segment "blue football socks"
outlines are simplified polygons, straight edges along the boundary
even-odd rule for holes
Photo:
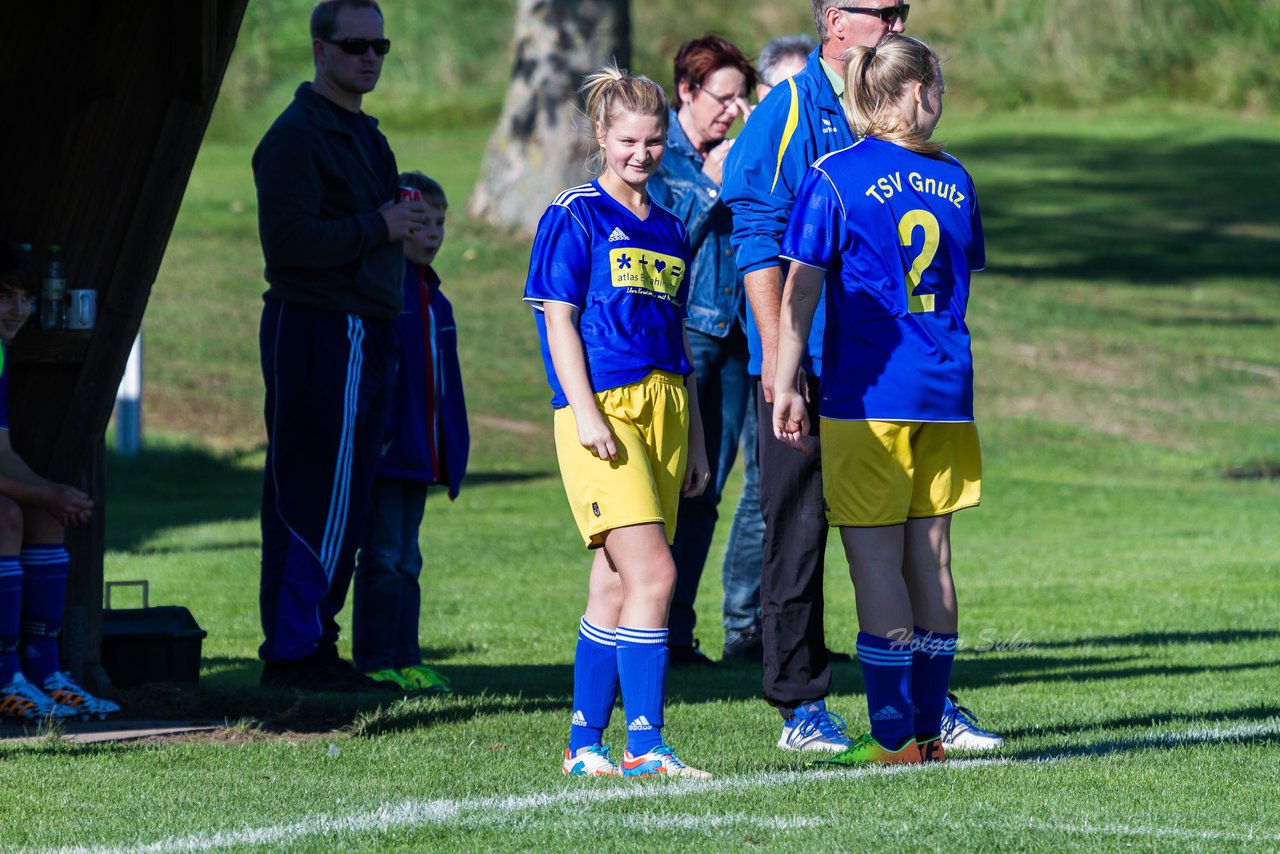
[[[914,650],[912,658],[911,687],[915,709],[914,720],[914,732],[921,736],[931,736],[939,734],[957,642],[957,634],[936,632],[916,626]]]
[[[663,713],[665,701],[665,681],[669,659],[667,644],[668,630],[664,628],[630,628],[619,626],[617,630],[617,654],[618,670],[627,725],[627,750],[633,757],[646,753],[662,744]]]
[[[911,689],[912,647],[910,641],[894,640],[859,631],[856,646],[858,658],[863,672],[869,712],[871,735],[881,745],[892,752],[915,734]]]
[[[17,555],[0,556],[0,686],[7,685],[21,669],[18,653],[20,634],[21,599],[22,583],[22,569]]]
[[[60,668],[58,637],[62,624],[68,568],[68,555],[61,544],[24,546],[20,556],[23,572],[21,630],[21,655],[22,669],[28,681],[38,685]]]
[[[574,660],[573,708],[568,748],[574,755],[580,748],[603,744],[603,732],[607,728],[615,701],[619,685],[617,647],[614,630],[599,628],[588,622],[584,616],[580,622],[580,630]]]

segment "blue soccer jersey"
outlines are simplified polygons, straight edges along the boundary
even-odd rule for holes
[[[811,166],[799,190],[782,243],[782,257],[825,271],[826,313],[821,416],[834,419],[956,422],[973,421],[973,383],[969,333],[965,320],[971,272],[985,266],[985,253],[980,215],[971,178],[958,161],[946,155],[926,156],[875,138],[869,138],[820,159]]]
[[[559,408],[568,404],[552,363],[542,307],[545,302],[559,302],[577,307],[579,328],[593,391],[600,392],[639,381],[654,369],[686,374],[692,371],[683,346],[684,307],[688,291],[686,276],[690,255],[686,229],[677,216],[654,202],[643,221],[605,192],[596,180],[564,191],[542,215],[534,241],[524,298],[534,308],[547,377],[553,392],[552,406]]]

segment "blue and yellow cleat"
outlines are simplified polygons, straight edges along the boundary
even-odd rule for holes
[[[675,754],[671,747],[661,744],[653,750],[636,757],[632,756],[629,751],[625,751],[622,767],[622,776],[631,777],[661,776],[674,777],[687,777],[697,779],[710,779],[712,775],[708,772],[685,765]]]
[[[621,776],[621,769],[609,758],[609,747],[601,745],[592,745],[579,749],[575,754],[571,754],[570,750],[566,748],[562,769],[565,774],[571,776]]]

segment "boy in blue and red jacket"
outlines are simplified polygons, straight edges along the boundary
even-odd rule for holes
[[[457,335],[451,304],[440,291],[440,281],[431,265],[443,241],[447,198],[439,183],[415,171],[400,175],[400,186],[420,190],[428,212],[425,225],[405,241],[404,307],[395,324],[402,353],[382,450],[376,470],[370,518],[355,572],[353,615],[353,656],[356,668],[374,680],[393,683],[407,690],[449,691],[448,680],[422,662],[418,639],[421,604],[419,577],[423,562],[417,540],[429,484],[446,485],[450,499],[456,498],[467,465],[469,435],[457,349]]]

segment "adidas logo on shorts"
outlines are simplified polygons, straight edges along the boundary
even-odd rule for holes
[[[572,715],[571,721],[571,725],[575,726],[584,727],[588,725],[584,715],[580,710],[575,710]]]
[[[629,723],[628,728],[629,731],[646,731],[651,730],[654,728],[643,714]]]
[[[900,719],[904,716],[891,705],[886,705],[879,710],[875,714],[871,716],[871,720],[875,721],[896,720]]]
[[[616,242],[630,239],[626,233],[622,231],[619,227],[615,227],[608,238],[608,242]]]

